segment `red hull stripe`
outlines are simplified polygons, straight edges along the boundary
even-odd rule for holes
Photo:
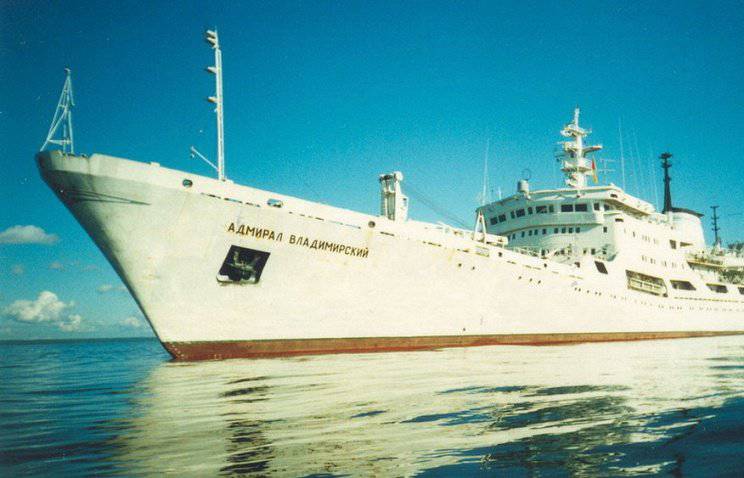
[[[451,347],[462,347],[496,345],[552,345],[577,343],[649,340],[732,335],[743,335],[744,331],[686,331],[684,332],[629,332],[593,333],[524,334],[449,336],[399,337],[338,338],[231,341],[167,342],[162,344],[174,358],[182,360],[208,360],[234,358],[252,358],[320,354],[351,353],[427,350]]]

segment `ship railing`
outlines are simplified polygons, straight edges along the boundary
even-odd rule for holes
[[[544,249],[524,247],[511,247],[510,250],[523,254],[535,257],[543,257],[542,251]]]

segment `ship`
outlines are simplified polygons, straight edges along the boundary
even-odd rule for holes
[[[216,30],[207,30],[206,38],[214,52],[215,95],[208,99],[215,104],[217,124],[217,165],[192,147],[192,153],[210,163],[216,171],[215,178],[104,154],[76,154],[72,132],[72,84],[69,70],[47,139],[35,158],[42,178],[91,237],[128,289],[165,349],[176,359],[195,360],[353,352],[372,352],[494,345],[537,345],[734,335],[744,333],[744,258],[741,252],[706,245],[700,213],[672,205],[669,153],[661,155],[665,176],[665,197],[662,211],[613,184],[596,184],[597,168],[592,154],[603,147],[585,143],[590,132],[580,125],[580,109],[563,128],[557,158],[566,183],[555,189],[531,191],[528,179],[520,179],[513,195],[476,207],[472,229],[408,218],[409,199],[404,193],[402,172],[380,174],[380,214],[366,214],[234,183],[225,175],[221,48]]]

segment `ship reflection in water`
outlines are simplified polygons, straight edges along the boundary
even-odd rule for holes
[[[532,474],[626,475],[656,473],[688,473],[720,476],[740,472],[744,459],[744,339],[737,337],[546,347],[488,347],[425,352],[323,356],[283,359],[185,363],[169,362],[158,365],[139,387],[143,392],[135,401],[127,432],[117,439],[114,462],[124,466],[126,475],[174,472],[197,475],[244,474],[301,476],[315,474],[397,476],[417,474],[453,475],[474,474]]]

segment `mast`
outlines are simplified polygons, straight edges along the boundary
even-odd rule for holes
[[[578,189],[586,187],[586,177],[593,175],[593,160],[589,159],[586,155],[602,149],[602,145],[596,145],[584,146],[584,138],[592,132],[579,126],[580,107],[575,107],[573,121],[565,126],[561,131],[561,135],[573,140],[560,143],[562,146],[562,166],[561,170],[566,177],[565,183],[569,186]]]
[[[712,222],[713,220],[713,230],[715,239],[714,242],[714,248],[720,248],[721,244],[721,239],[719,234],[720,232],[720,228],[717,221],[721,218],[717,214],[717,210],[720,206],[710,206],[713,211]]]
[[[72,117],[72,107],[74,107],[74,102],[71,78],[71,72],[70,68],[65,68],[66,77],[60,97],[46,138],[39,151],[43,150],[50,144],[55,144],[61,146],[64,154],[74,154],[74,141]],[[62,127],[61,137],[54,139],[60,127]]]
[[[217,31],[216,30],[206,30],[205,35],[205,40],[211,45],[214,52],[215,60],[215,64],[206,68],[207,71],[215,75],[216,90],[215,95],[207,98],[208,101],[215,104],[215,108],[217,127],[217,167],[218,179],[222,181],[226,179],[225,170],[224,133],[223,98],[222,56]]]
[[[672,154],[668,152],[665,152],[660,155],[660,159],[662,160],[662,167],[664,170],[664,207],[662,211],[664,214],[673,210],[671,195],[670,184],[671,179],[669,173],[669,169],[672,165],[669,160],[672,156]]]

